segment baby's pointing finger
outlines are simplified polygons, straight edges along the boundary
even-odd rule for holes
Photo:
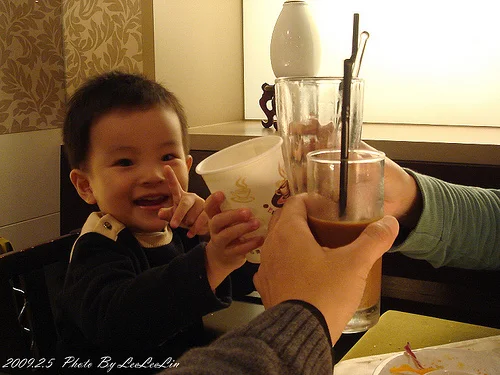
[[[189,229],[187,236],[190,238],[195,236],[196,235],[203,235],[207,234],[208,218],[207,214],[203,211],[198,217],[194,223]]]
[[[174,227],[181,225],[184,227],[188,227],[192,225],[198,216],[200,212],[196,212],[192,210],[195,200],[194,195],[190,194],[184,194],[180,200],[174,204],[175,210],[173,213],[172,218],[170,224]],[[199,209],[202,210],[202,208]]]
[[[164,168],[165,175],[170,191],[173,201],[174,204],[178,203],[180,200],[182,196],[182,188],[172,168],[168,165],[167,164]]]

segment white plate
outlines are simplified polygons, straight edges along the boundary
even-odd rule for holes
[[[447,370],[452,374],[456,373],[476,375],[498,375],[500,372],[500,356],[491,351],[475,351],[463,349],[431,348],[414,350],[414,352],[421,364],[426,368],[430,367]],[[401,353],[384,360],[375,370],[372,375],[395,375],[389,371],[392,368],[401,366],[407,364],[414,368],[415,366],[411,358],[403,353]],[[419,375],[415,372],[400,372],[399,375]]]

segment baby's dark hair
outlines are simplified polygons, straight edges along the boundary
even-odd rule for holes
[[[157,105],[162,105],[174,111],[177,115],[180,121],[184,153],[189,155],[189,143],[187,119],[183,108],[176,96],[158,83],[138,74],[134,74],[112,71],[92,78],[79,88],[75,92],[69,100],[67,112],[63,126],[63,139],[65,151],[71,168],[81,168],[87,157],[89,147],[91,127],[95,124],[100,117],[116,109],[142,109],[146,110]]]

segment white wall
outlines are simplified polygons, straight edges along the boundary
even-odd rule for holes
[[[349,57],[351,50],[353,13],[360,13],[360,32],[366,29],[370,34],[359,76],[365,80],[364,122],[428,124],[500,126],[500,68],[500,45],[498,39],[496,2],[491,0],[479,0],[457,4],[455,0],[422,0],[410,3],[399,0],[353,0],[349,1],[309,0],[310,7],[315,18],[322,41],[323,56],[319,75],[338,76],[343,74],[343,60]],[[282,6],[283,0],[244,0],[245,116],[250,119],[261,118],[263,113],[257,103],[262,93],[260,86],[263,82],[273,83],[275,78],[271,68],[269,48],[272,32]]]
[[[190,127],[230,121],[243,119],[243,69],[242,24],[242,0],[198,0],[194,1],[164,0],[154,0],[155,68],[156,79],[176,94],[185,107]]]
[[[15,249],[20,249],[31,246],[55,237],[59,235],[59,161],[61,138],[61,129],[53,129],[0,135],[0,236],[6,238],[11,241]]]

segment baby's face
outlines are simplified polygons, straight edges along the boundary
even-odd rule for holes
[[[167,224],[158,218],[159,208],[172,206],[171,193],[164,176],[164,166],[168,165],[172,167],[183,190],[188,190],[188,175],[193,159],[184,153],[180,122],[175,112],[162,106],[156,106],[146,110],[116,110],[101,117],[92,127],[90,137],[90,146],[85,170],[93,196],[101,211],[110,214],[134,231],[145,232],[161,231]]]

